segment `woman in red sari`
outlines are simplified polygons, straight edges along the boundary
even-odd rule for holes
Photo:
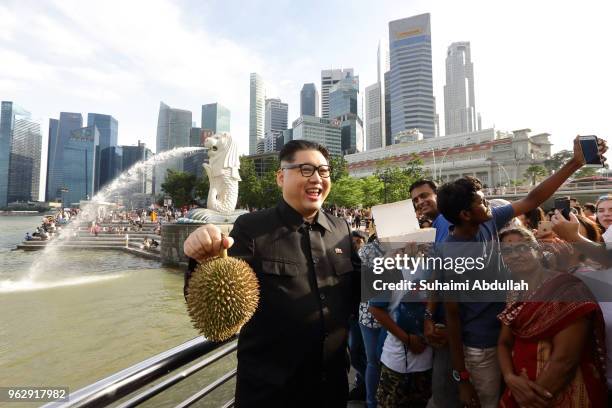
[[[588,289],[579,279],[571,275],[548,270],[542,264],[542,256],[537,241],[531,232],[523,228],[514,228],[502,232],[500,236],[504,261],[511,271],[514,281],[524,279],[529,285],[529,292],[518,294],[511,294],[505,310],[499,315],[502,325],[498,346],[498,356],[506,388],[499,407],[607,407],[607,390],[605,372],[605,335],[603,318],[601,310]]]

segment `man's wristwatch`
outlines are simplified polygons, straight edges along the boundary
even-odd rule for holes
[[[428,309],[426,308],[424,312],[424,320],[432,320],[433,322],[433,316],[432,312]]]
[[[453,379],[457,382],[462,382],[467,381],[470,379],[470,375],[468,371],[464,370],[460,371],[453,369],[452,371],[452,375]]]

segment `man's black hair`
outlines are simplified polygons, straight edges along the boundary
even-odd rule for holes
[[[460,225],[461,221],[459,216],[461,211],[470,209],[477,195],[477,192],[482,189],[482,184],[476,177],[466,176],[455,181],[446,183],[439,188],[437,192],[437,204],[438,210],[447,220],[456,225]]]
[[[328,163],[330,162],[330,156],[329,152],[326,147],[318,143],[305,140],[292,140],[285,144],[279,153],[279,161],[292,162],[294,161],[296,152],[306,150],[315,150],[320,152],[324,156]]]
[[[437,193],[438,186],[437,185],[433,180],[425,179],[419,179],[411,184],[409,188],[409,193],[412,193],[413,190],[423,185],[427,185],[432,189],[434,193]]]
[[[354,237],[360,238],[364,240],[364,242],[367,242],[369,237],[368,236],[365,232],[358,230],[355,230],[351,231],[351,236]]]

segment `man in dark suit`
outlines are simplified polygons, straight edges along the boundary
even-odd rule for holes
[[[200,262],[218,254],[223,246],[229,248],[229,254],[245,259],[254,270],[260,283],[260,303],[254,317],[242,328],[238,342],[238,368],[235,401],[236,407],[345,407],[348,393],[346,346],[349,315],[356,313],[359,300],[359,281],[360,261],[351,244],[350,228],[344,220],[323,212],[321,207],[331,188],[329,154],[325,146],[302,140],[294,140],[285,145],[279,154],[280,168],[277,173],[277,183],[282,190],[283,199],[273,208],[243,215],[237,219],[229,237],[223,238],[215,225],[205,225],[190,235],[184,245],[185,255]],[[186,273],[186,291],[190,273]],[[193,260],[190,270],[196,265]]]

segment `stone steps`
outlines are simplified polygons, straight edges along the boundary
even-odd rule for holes
[[[77,243],[67,243],[57,247],[58,249],[80,250],[118,250],[148,259],[151,259],[161,261],[161,257],[159,248],[145,250],[135,246],[130,245],[127,249],[124,245],[84,245]],[[46,245],[37,245],[28,243],[18,244],[17,248],[26,251],[35,251],[44,249]]]
[[[96,237],[95,235],[91,235],[88,233],[86,234],[80,234],[75,237],[70,237],[69,240],[94,240],[98,241],[109,240],[125,240],[125,233],[119,234],[100,234]],[[141,240],[145,238],[152,238],[158,241],[161,239],[161,236],[151,233],[127,233],[130,240],[137,239]]]

